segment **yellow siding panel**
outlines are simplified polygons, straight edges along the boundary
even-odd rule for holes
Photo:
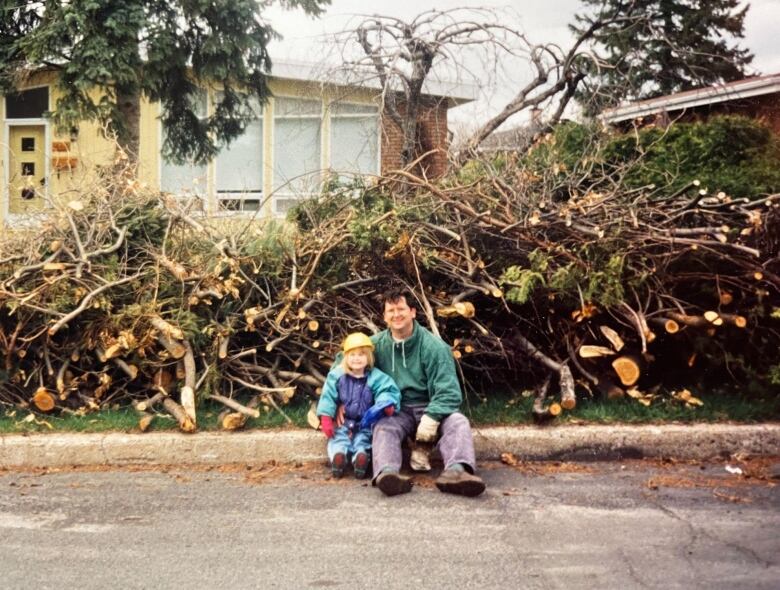
[[[93,122],[82,122],[78,127],[77,139],[73,140],[69,131],[58,132],[50,121],[45,121],[48,149],[49,199],[58,199],[60,195],[75,195],[73,191],[88,192],[96,180],[96,168],[111,163],[116,154],[113,141],[105,137],[99,125]],[[320,83],[293,80],[271,79],[268,84],[274,95],[323,100],[325,114],[329,104],[336,101],[371,104],[377,104],[377,90],[337,87]],[[139,179],[149,187],[160,188],[160,105],[144,99],[141,103],[140,118]],[[265,158],[263,166],[264,214],[270,216],[272,209],[270,199],[273,189],[273,123],[274,107],[272,98],[265,107],[263,147]],[[57,74],[53,72],[39,72],[29,78],[23,88],[50,84],[50,108],[54,108],[61,93],[55,83]],[[328,168],[330,160],[329,118],[325,115],[322,128],[321,163],[323,168]],[[214,163],[209,164],[207,206],[208,210],[214,212],[217,207],[214,172]],[[2,146],[0,164],[0,178],[6,179],[8,150]],[[76,166],[55,170],[54,159],[65,157]],[[0,122],[5,136],[5,101],[0,99]],[[55,147],[67,146],[67,152],[55,152]],[[5,221],[2,217],[4,210],[3,206],[0,210],[0,223]],[[2,196],[6,200],[5,181]],[[214,89],[210,91],[213,106]],[[92,99],[100,98],[96,91]]]

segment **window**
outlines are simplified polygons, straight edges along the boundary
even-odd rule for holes
[[[330,106],[331,119],[331,138],[331,169],[339,173],[358,174],[378,174],[379,130],[378,109],[372,105],[341,104],[337,103]]]
[[[161,164],[160,187],[162,191],[171,193],[182,197],[193,196],[204,197],[207,191],[207,165],[190,163],[178,164],[167,161],[164,157],[161,157]],[[198,117],[202,119],[207,116],[207,94],[205,90],[199,92],[195,95],[193,108]],[[165,141],[165,129],[162,133],[162,140]]]
[[[319,188],[321,163],[321,126],[322,108],[320,100],[277,98],[275,102],[274,143],[274,187],[275,191],[273,207],[275,214],[282,215],[292,207],[298,199],[316,192]]]
[[[216,160],[216,188],[219,205],[219,209],[235,211],[258,211],[262,205],[263,183],[263,130],[262,107],[255,101],[251,106],[256,118],[248,124],[243,134],[235,139],[226,147],[221,150]]]
[[[6,95],[6,119],[42,118],[48,109],[49,97],[49,87],[41,87],[10,94]]]

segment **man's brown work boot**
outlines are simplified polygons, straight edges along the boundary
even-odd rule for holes
[[[380,474],[376,480],[376,484],[383,493],[388,496],[392,496],[410,492],[412,487],[412,483],[410,478],[402,476],[398,473],[393,471],[387,471]]]
[[[435,484],[440,491],[470,497],[474,497],[480,495],[485,489],[485,484],[481,478],[464,470],[446,469],[436,480]]]

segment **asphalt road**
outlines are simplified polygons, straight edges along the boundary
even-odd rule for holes
[[[385,589],[548,588],[704,588],[777,589],[780,585],[780,485],[727,473],[724,462],[707,464],[665,464],[639,462],[579,464],[543,463],[514,467],[491,463],[482,467],[489,490],[477,500],[439,494],[429,478],[420,478],[411,494],[390,498],[356,479],[330,480],[323,465],[173,469],[148,468],[114,470],[0,471],[0,585],[3,589],[226,588],[369,588]]]

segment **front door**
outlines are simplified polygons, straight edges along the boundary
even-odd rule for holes
[[[44,209],[46,194],[45,125],[11,125],[9,136],[9,169],[8,173],[9,183],[8,190],[9,214],[25,214],[39,212]]]

